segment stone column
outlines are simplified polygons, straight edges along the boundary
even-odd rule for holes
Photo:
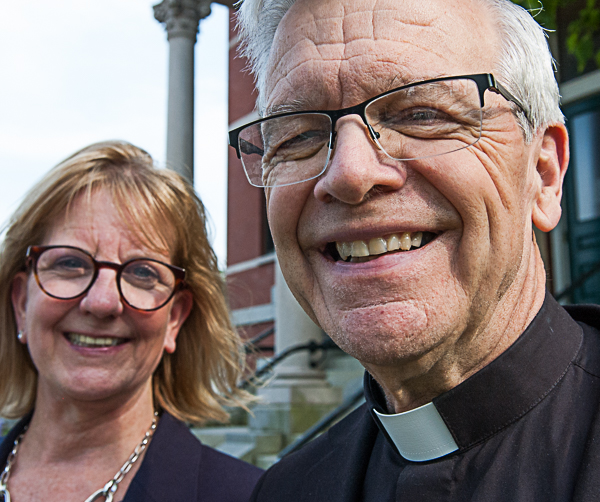
[[[154,6],[154,17],[165,26],[170,49],[169,63],[168,104],[167,133],[167,166],[180,174],[193,184],[194,138],[194,48],[199,28],[199,21],[211,14],[210,6],[211,0],[165,0]]]
[[[341,389],[331,387],[327,382],[325,372],[320,369],[310,368],[309,352],[300,352],[289,357],[276,367],[274,377],[266,386],[258,390],[258,395],[263,399],[263,403],[253,409],[254,416],[250,417],[250,424],[253,430],[280,434],[285,445],[298,434],[306,430],[341,401]],[[276,355],[294,345],[303,344],[313,341],[320,342],[323,338],[323,331],[316,326],[295,300],[284,279],[277,262],[273,299],[275,306],[275,337]]]
[[[295,345],[308,343],[312,341],[321,342],[323,338],[323,332],[309,317],[300,306],[294,297],[286,283],[278,263],[276,261],[275,268],[274,302],[275,306],[275,338],[276,356],[290,347]],[[322,371],[310,367],[310,360],[308,352],[303,351],[290,356],[277,366],[276,375],[277,380],[285,380],[287,385],[308,383],[316,378],[321,379],[325,376]]]

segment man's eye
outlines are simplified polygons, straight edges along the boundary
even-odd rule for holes
[[[293,147],[306,144],[315,140],[320,140],[323,136],[323,131],[315,130],[309,130],[297,135],[289,140],[285,141],[279,148]]]
[[[373,123],[374,129],[383,134],[387,131],[401,134],[405,136],[423,139],[442,139],[454,137],[458,134],[465,133],[472,134],[471,128],[476,126],[479,122],[475,121],[466,114],[456,113],[452,110],[445,111],[437,108],[419,106],[396,111],[392,113],[388,112],[379,115],[377,122]]]
[[[265,164],[268,164],[292,161],[297,161],[311,157],[318,153],[324,145],[328,144],[329,138],[328,133],[318,130],[311,130],[298,134],[280,143],[267,151],[265,158]]]
[[[316,146],[320,146],[327,141],[328,136],[324,131],[316,130],[308,130],[283,141],[275,146],[274,150],[278,156],[281,155],[287,155],[311,150]]]
[[[387,117],[387,120],[383,121],[385,125],[393,128],[394,125],[398,125],[417,126],[421,125],[426,126],[437,124],[450,123],[455,121],[454,117],[438,109],[432,108],[411,108],[400,112],[396,115]]]

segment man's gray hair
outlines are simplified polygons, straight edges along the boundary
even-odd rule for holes
[[[559,94],[558,87],[554,74],[554,62],[547,43],[545,31],[526,10],[508,0],[478,0],[486,6],[497,28],[501,43],[501,48],[494,72],[496,78],[525,106],[525,114],[515,107],[517,119],[524,133],[527,142],[531,141],[536,131],[550,124],[565,121],[559,106]],[[248,58],[251,70],[255,77],[259,96],[257,105],[260,112],[264,109],[265,99],[265,87],[268,74],[268,62],[274,37],[280,21],[296,0],[243,0],[238,13],[238,25],[241,43],[241,54]]]

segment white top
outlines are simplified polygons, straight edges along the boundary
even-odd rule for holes
[[[409,411],[397,414],[381,414],[377,410],[373,410],[400,453],[407,460],[421,462],[435,459],[456,451],[458,447],[445,423],[432,402]]]

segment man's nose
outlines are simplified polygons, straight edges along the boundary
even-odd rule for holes
[[[352,115],[343,118],[338,121],[336,139],[327,169],[315,186],[315,195],[318,200],[327,201],[333,199],[349,204],[360,204],[369,193],[376,191],[392,191],[400,189],[404,185],[406,178],[406,168],[401,162],[389,158],[372,139],[367,128],[358,116]]]
[[[80,307],[85,311],[99,318],[103,318],[120,315],[123,311],[123,301],[117,288],[116,271],[104,268],[99,270],[95,281],[80,302]]]

